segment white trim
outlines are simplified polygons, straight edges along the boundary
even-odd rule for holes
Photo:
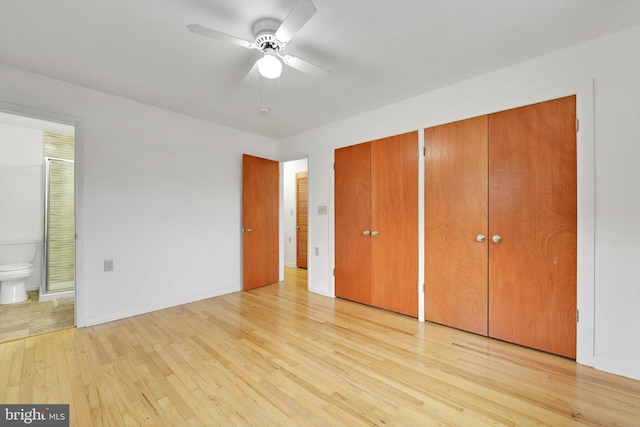
[[[637,365],[633,365],[619,362],[595,356],[594,359],[594,368],[600,370],[614,374],[627,377],[638,380],[640,380],[640,367]]]
[[[424,239],[425,233],[425,169],[424,149],[425,147],[424,134],[424,129],[420,129],[418,133],[418,261],[418,319],[421,323],[425,321],[425,295],[424,291],[425,275],[425,267],[424,263],[425,255],[425,243]]]
[[[594,100],[593,81],[589,80],[576,93],[577,116],[580,124],[577,134],[577,269],[577,308],[581,314],[577,327],[577,352],[576,361],[582,365],[594,366],[595,344],[595,175],[594,114]]]
[[[285,241],[284,206],[284,162],[278,161],[279,174],[278,183],[278,205],[279,214],[278,223],[279,231],[278,229],[279,251],[279,262],[278,266],[279,272],[279,281],[284,281],[284,261],[285,257],[284,255]]]

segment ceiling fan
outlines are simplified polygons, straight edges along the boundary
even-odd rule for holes
[[[272,19],[263,19],[256,22],[253,28],[255,40],[249,41],[196,24],[191,24],[187,26],[190,32],[240,46],[250,49],[257,49],[263,51],[263,57],[256,61],[244,80],[243,85],[248,86],[254,83],[261,75],[266,78],[274,79],[280,76],[282,69],[282,63],[315,78],[321,78],[329,75],[330,71],[301,59],[290,55],[283,54],[286,45],[316,12],[316,8],[310,0],[298,0],[282,22]]]

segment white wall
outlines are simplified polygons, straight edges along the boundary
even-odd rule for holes
[[[283,139],[279,143],[279,156],[286,157],[302,151],[308,153],[309,175],[315,177],[310,185],[310,247],[320,247],[320,256],[309,256],[309,290],[322,294],[333,296],[333,177],[332,166],[334,149],[387,136],[479,115],[579,92],[581,125],[578,144],[592,138],[595,150],[595,168],[588,149],[578,153],[582,188],[583,212],[595,212],[595,226],[591,225],[594,219],[583,214],[578,227],[583,227],[579,252],[583,262],[579,275],[579,288],[589,292],[578,295],[581,314],[578,343],[581,362],[606,371],[640,379],[640,238],[640,78],[640,26],[629,29],[466,81],[364,114]],[[330,216],[317,215],[315,206],[328,205]],[[589,259],[583,248],[595,253],[595,264],[583,261]],[[595,210],[592,190],[595,186]],[[592,233],[595,228],[595,248]]]
[[[283,167],[284,171],[283,185],[284,189],[284,255],[284,265],[296,268],[297,262],[296,225],[297,221],[296,208],[296,173],[307,172],[307,159],[302,159],[286,162]]]
[[[39,130],[26,128],[0,123],[0,201],[0,242],[23,240],[41,241],[43,237],[43,180],[42,176],[43,154],[43,132]]]
[[[241,289],[241,153],[274,158],[277,144],[273,140],[44,77],[3,65],[0,69],[0,109],[33,114],[49,119],[57,118],[77,125],[78,231],[78,299],[77,322],[79,326],[107,321]],[[103,272],[103,261],[113,259],[113,272]]]
[[[37,244],[37,252],[35,258],[31,261],[34,266],[34,273],[26,281],[26,290],[34,290],[39,288],[42,277],[42,262],[41,255],[43,240],[44,209],[43,178],[43,134],[42,130],[13,125],[5,123],[0,123],[0,246],[0,253],[4,255],[16,242],[33,242]],[[0,255],[0,263],[5,262],[4,258]]]

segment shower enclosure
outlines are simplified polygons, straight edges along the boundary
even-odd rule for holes
[[[73,160],[49,157],[44,158],[45,175],[44,192],[45,196],[44,255],[43,281],[40,291],[40,300],[70,296],[75,295],[75,167]]]

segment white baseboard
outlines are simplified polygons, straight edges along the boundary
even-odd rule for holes
[[[631,365],[610,360],[602,358],[596,356],[594,359],[594,367],[595,369],[622,376],[637,380],[640,380],[640,365]]]
[[[85,326],[90,326],[131,317],[184,304],[231,293],[241,291],[240,287],[234,286],[222,288],[207,292],[185,296],[174,299],[158,301],[145,305],[122,311],[98,316],[87,316]]]

